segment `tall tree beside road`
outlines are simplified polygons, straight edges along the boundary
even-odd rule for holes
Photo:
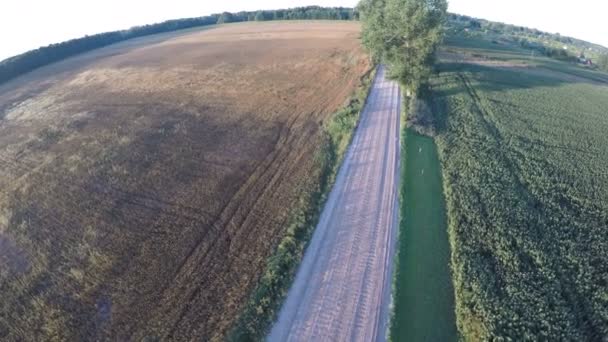
[[[363,27],[363,43],[376,61],[381,61],[389,66],[390,76],[399,82],[409,92],[416,93],[427,80],[432,70],[436,48],[442,39],[443,25],[447,11],[447,0],[362,0],[359,5]]]
[[[360,14],[360,19],[362,23],[362,40],[364,45],[370,53],[375,62],[381,62],[384,56],[385,47],[385,43],[388,39],[386,35],[388,31],[386,27],[385,12],[386,0],[361,0],[358,6],[358,10]]]

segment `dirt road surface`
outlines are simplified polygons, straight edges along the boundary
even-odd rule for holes
[[[366,107],[361,115],[361,121],[314,234],[278,319],[268,337],[268,341],[385,341],[388,323],[393,260],[397,229],[399,157],[399,111],[401,95],[397,83],[386,80],[384,67],[379,67]]]

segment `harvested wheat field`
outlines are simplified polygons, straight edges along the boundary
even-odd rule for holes
[[[291,208],[297,204],[299,194],[317,186],[315,175],[320,172],[315,157],[320,145],[322,123],[341,107],[358,86],[371,65],[360,47],[358,23],[277,22],[238,24],[152,36],[120,43],[45,67],[0,86],[0,294],[0,340],[221,340],[234,322],[284,232]]]

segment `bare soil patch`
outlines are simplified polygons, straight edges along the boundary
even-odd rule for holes
[[[319,168],[314,158],[320,144],[320,125],[347,100],[371,65],[360,47],[357,23],[241,23],[210,29],[148,37],[110,46],[38,70],[0,86],[0,246],[5,249],[0,260],[10,265],[10,272],[0,272],[0,340],[137,340],[156,338],[163,340],[221,340],[245,302],[284,231],[292,207],[296,205],[301,192],[317,185],[314,180]]]

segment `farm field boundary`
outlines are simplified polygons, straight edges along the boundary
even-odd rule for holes
[[[315,159],[321,166],[322,171],[318,180],[318,188],[314,191],[305,193],[300,199],[298,207],[293,211],[286,235],[281,241],[274,255],[269,258],[266,270],[261,278],[260,282],[252,294],[243,312],[228,337],[229,341],[262,340],[267,333],[270,326],[276,317],[283,301],[286,297],[300,262],[320,217],[321,212],[333,185],[336,176],[357,125],[361,111],[364,107],[376,70],[372,69],[362,77],[361,86],[344,108],[333,115],[324,126],[324,133],[323,146]]]

